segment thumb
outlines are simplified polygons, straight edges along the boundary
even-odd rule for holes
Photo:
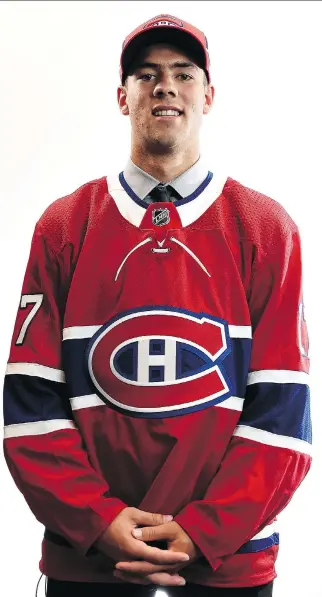
[[[173,520],[173,517],[170,515],[163,515],[163,514],[147,512],[137,509],[133,517],[133,520],[136,524],[144,526],[155,526],[164,524]]]
[[[147,527],[132,530],[132,536],[145,542],[148,542],[162,540],[171,540],[175,533],[173,528],[170,523],[165,525],[161,525],[152,527],[145,526]]]

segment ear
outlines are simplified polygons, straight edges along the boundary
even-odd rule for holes
[[[117,90],[117,99],[120,110],[123,115],[129,115],[129,111],[128,106],[126,100],[127,95],[127,91],[125,87],[123,86],[119,86]]]
[[[206,87],[205,92],[205,100],[204,105],[203,114],[208,114],[210,111],[212,107],[215,95],[215,90],[214,85],[210,84]]]

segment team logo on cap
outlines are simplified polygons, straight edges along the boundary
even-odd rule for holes
[[[160,16],[154,18],[150,20],[143,26],[143,30],[144,29],[148,27],[167,26],[182,27],[184,26],[183,22],[178,20],[177,18],[170,15],[158,15]]]
[[[152,212],[152,221],[153,225],[158,226],[162,226],[170,223],[170,213],[168,208],[162,208],[160,209],[154,209]]]

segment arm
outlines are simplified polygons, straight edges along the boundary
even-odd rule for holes
[[[183,528],[207,559],[214,571],[218,568],[225,557],[233,554],[246,542],[253,537],[274,519],[285,507],[309,470],[311,459],[311,429],[308,382],[309,361],[307,355],[307,336],[302,306],[301,254],[299,234],[295,226],[293,231],[286,233],[270,255],[257,254],[249,303],[253,333],[252,356],[243,412],[218,472],[209,487],[203,499],[189,504],[175,517],[175,521]]]
[[[75,424],[66,389],[61,357],[62,323],[65,299],[68,290],[60,260],[50,247],[38,224],[32,242],[29,260],[23,284],[21,301],[16,320],[4,386],[4,453],[9,470],[18,488],[22,493],[35,517],[47,528],[65,537],[83,556],[112,521],[127,505],[110,495],[108,483],[91,467],[79,432]]]

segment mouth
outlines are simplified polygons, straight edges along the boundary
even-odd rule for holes
[[[175,109],[168,109],[163,110],[159,109],[155,109],[152,111],[152,115],[158,120],[172,120],[180,117],[183,113],[183,111]]]

